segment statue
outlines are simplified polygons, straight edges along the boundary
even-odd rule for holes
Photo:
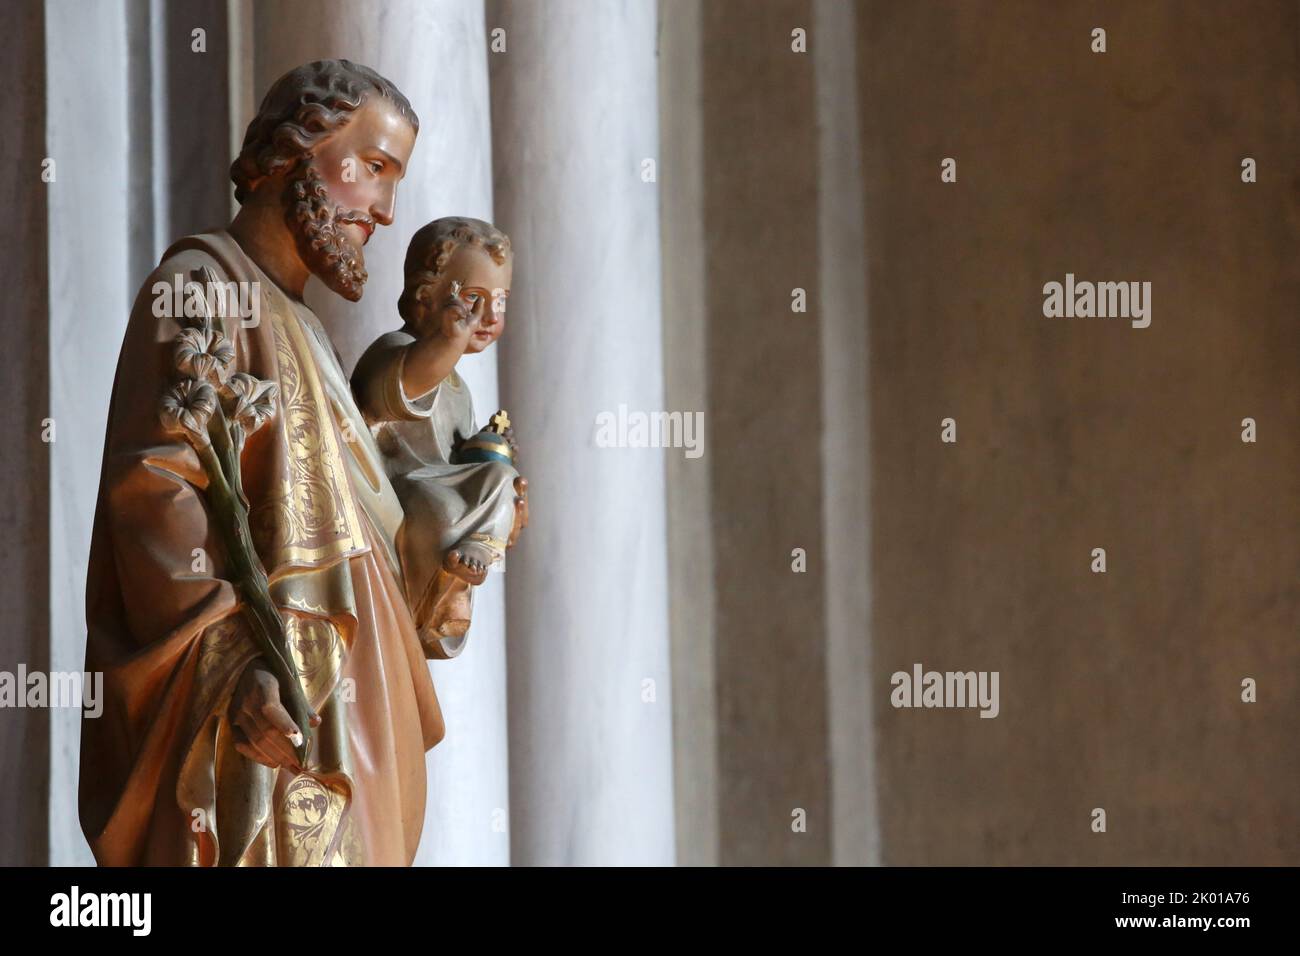
[[[481,432],[476,432],[471,394],[454,369],[462,355],[479,353],[499,338],[504,329],[513,260],[509,238],[481,220],[454,217],[436,220],[418,231],[408,247],[399,310],[404,326],[377,339],[359,360],[352,379],[354,394],[385,458],[385,468],[406,514],[397,542],[408,598],[423,645],[431,657],[454,657],[464,645],[470,622],[473,586],[481,584],[527,521],[527,484],[514,468],[517,447],[507,413],[498,411]]]
[[[445,725],[410,608],[397,547],[403,521],[402,505],[327,334],[301,297],[311,274],[349,301],[360,301],[367,278],[362,248],[376,228],[393,222],[395,196],[416,140],[419,120],[401,91],[374,71],[341,59],[302,65],[276,81],[261,104],[231,171],[241,209],[226,229],[181,239],[167,250],[135,300],[117,366],[89,561],[86,669],[104,673],[103,716],[83,719],[80,788],[81,827],[101,865],[409,865],[419,842],[425,803],[424,753],[443,739]]]

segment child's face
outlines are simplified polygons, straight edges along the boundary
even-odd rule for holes
[[[446,285],[441,295],[449,294],[452,281],[461,283],[460,296],[467,306],[482,316],[479,327],[471,337],[467,350],[468,354],[481,352],[498,339],[504,330],[512,273],[512,261],[509,256],[503,264],[496,263],[486,251],[478,246],[466,244],[455,250],[439,280]]]

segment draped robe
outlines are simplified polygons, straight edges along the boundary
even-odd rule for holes
[[[83,717],[79,803],[82,828],[100,865],[410,865],[421,834],[426,793],[424,755],[446,732],[426,656],[414,629],[393,544],[403,515],[331,344],[313,313],[278,288],[224,231],[182,239],[169,249],[136,298],[120,354],[109,415],[89,565],[86,670],[103,672],[105,705],[99,718]],[[206,267],[219,282],[258,283],[258,321],[218,318],[236,352],[233,368],[280,384],[275,418],[249,437],[240,457],[255,547],[269,576],[272,598],[282,614],[305,694],[323,718],[304,774],[258,765],[234,751],[228,706],[239,677],[256,654],[204,495],[207,479],[196,454],[181,436],[164,432],[157,415],[161,397],[176,379],[172,343],[184,320],[159,316],[154,284],[202,280]]]

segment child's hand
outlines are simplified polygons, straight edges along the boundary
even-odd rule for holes
[[[474,332],[478,330],[484,314],[484,303],[482,299],[475,299],[472,303],[461,296],[461,282],[453,281],[450,293],[437,314],[437,332],[454,345],[463,354]]]

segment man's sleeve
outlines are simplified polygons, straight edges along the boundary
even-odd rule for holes
[[[224,668],[198,668],[203,633],[236,612],[239,598],[228,576],[219,536],[211,525],[204,492],[208,480],[194,451],[181,436],[165,432],[158,415],[161,397],[176,381],[172,343],[181,326],[177,318],[155,316],[153,286],[202,263],[221,270],[210,258],[191,251],[167,261],[149,277],[135,302],[119,358],[109,415],[87,581],[87,671],[103,673],[105,706],[100,716],[83,718],[80,802],[82,827],[100,864],[125,865],[148,862],[181,863],[189,828],[176,799],[177,772],[196,731],[195,701],[206,700],[211,708],[224,707],[235,679],[252,656],[247,647],[229,654]],[[244,366],[238,342],[233,372]]]

